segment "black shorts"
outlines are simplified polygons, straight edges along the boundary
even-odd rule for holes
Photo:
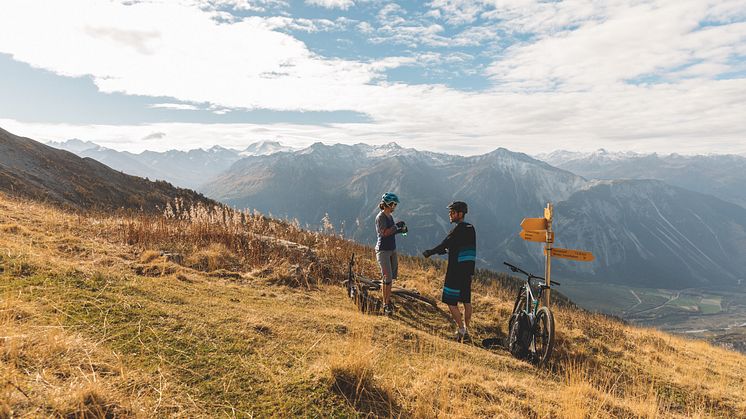
[[[470,274],[464,278],[452,280],[448,280],[444,286],[441,301],[448,305],[457,305],[458,302],[467,303],[471,303],[471,288],[472,276]]]

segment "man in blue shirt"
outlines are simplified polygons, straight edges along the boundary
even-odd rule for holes
[[[474,226],[464,221],[468,208],[466,203],[459,201],[455,201],[448,205],[450,222],[457,224],[439,245],[423,252],[423,256],[427,258],[434,254],[443,254],[448,253],[448,262],[442,297],[442,301],[447,304],[458,329],[456,333],[456,338],[461,341],[468,337],[468,330],[472,313],[471,298],[471,282],[475,271],[476,251],[476,236]],[[462,302],[464,306],[463,322],[461,313],[458,307],[458,302]]]

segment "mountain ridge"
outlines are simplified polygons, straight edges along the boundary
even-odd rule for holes
[[[20,137],[0,128],[0,190],[12,195],[54,203],[65,207],[83,210],[98,209],[102,210],[131,209],[139,209],[149,212],[163,210],[168,201],[179,198],[189,203],[199,202],[215,204],[215,202],[193,191],[174,187],[166,182],[154,182],[117,171],[91,158],[82,158],[70,152],[53,148],[28,138]]]

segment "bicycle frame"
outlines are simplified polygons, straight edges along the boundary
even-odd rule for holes
[[[515,332],[515,322],[519,313],[524,313],[528,319],[529,335],[530,342],[521,346],[526,349],[515,349],[514,355],[521,357],[527,356],[540,365],[544,365],[551,354],[554,337],[554,324],[553,315],[548,307],[539,305],[544,291],[550,288],[544,283],[538,282],[538,291],[535,297],[531,284],[532,279],[544,280],[544,278],[536,276],[508,263],[504,262],[513,272],[520,272],[526,276],[526,280],[518,294],[511,317],[508,324],[509,338],[509,345],[512,353],[514,348],[522,348],[519,346],[513,347],[519,335],[526,332]],[[556,286],[560,284],[553,281]]]
[[[536,298],[534,298],[533,292],[529,281],[527,280],[523,287],[526,289],[527,300],[526,298],[526,306],[523,310],[525,313],[530,315],[532,322],[538,311],[541,298],[544,289],[540,287]]]

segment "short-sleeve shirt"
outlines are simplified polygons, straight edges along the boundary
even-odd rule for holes
[[[382,235],[385,230],[395,226],[393,216],[385,214],[383,211],[380,211],[375,220],[377,236],[377,241],[375,249],[376,251],[385,250],[396,250],[395,235],[392,235],[384,237]]]

